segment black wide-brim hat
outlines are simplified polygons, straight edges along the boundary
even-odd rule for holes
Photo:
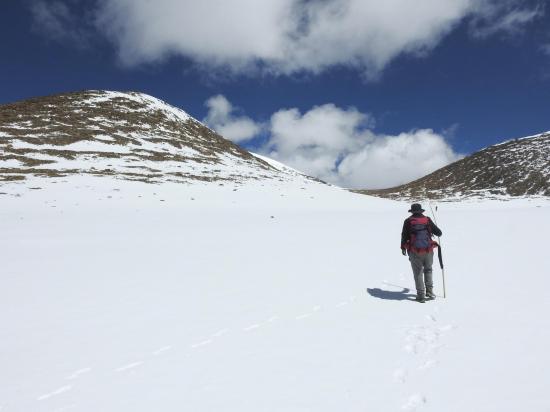
[[[422,207],[421,204],[415,203],[416,204],[412,204],[410,210],[407,212],[412,213],[418,213],[418,212],[422,213],[425,211]]]

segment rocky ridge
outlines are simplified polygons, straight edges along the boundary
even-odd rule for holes
[[[484,149],[444,167],[426,176],[409,183],[392,188],[377,190],[358,190],[354,192],[389,198],[407,200],[437,199],[486,198],[520,197],[531,196],[550,196],[550,131],[538,135],[517,139],[510,140]]]
[[[268,162],[255,156],[222,137],[183,111],[145,94],[133,92],[126,93],[107,91],[84,91],[30,99],[0,106],[0,181],[22,181],[31,176],[60,177],[76,174],[81,175],[110,176],[117,178],[155,183],[166,181],[179,182],[206,181],[231,181],[238,182],[250,179],[283,178],[293,172],[272,167]]]

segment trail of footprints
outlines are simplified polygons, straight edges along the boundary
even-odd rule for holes
[[[71,391],[76,385],[76,381],[81,377],[94,371],[92,367],[86,367],[77,370],[66,376],[65,380],[74,382],[70,384],[63,385],[49,392],[36,397],[36,401],[45,401]],[[216,339],[223,337],[232,331],[228,328],[223,328],[212,334],[209,338],[190,343],[187,347],[191,350],[197,350],[215,343]],[[255,323],[239,328],[244,333],[251,333],[258,329],[278,321],[281,319],[278,315],[273,315],[264,322],[260,323]],[[110,371],[113,373],[122,373],[129,372],[145,364],[148,360],[140,359],[130,363],[117,366]],[[310,312],[306,312],[286,320],[302,321],[313,316],[322,310],[321,306],[317,305],[312,308]],[[172,345],[165,345],[149,353],[152,358],[161,356],[169,351],[173,350],[176,347]],[[356,300],[356,296],[351,296],[346,300],[341,301],[332,306],[335,309],[340,309],[350,304],[353,304]],[[68,405],[58,410],[73,409],[77,405]]]
[[[393,373],[393,379],[396,384],[406,384],[410,376],[426,373],[439,364],[437,357],[438,353],[444,346],[442,339],[445,334],[455,328],[453,325],[439,326],[437,318],[440,309],[436,306],[432,314],[425,315],[424,324],[411,326],[405,329],[405,334],[403,350],[411,356],[410,361],[411,368],[401,367],[397,368]],[[407,411],[416,411],[421,409],[428,401],[427,395],[421,393],[413,393],[402,403],[401,409]],[[414,380],[418,380],[416,375]]]
[[[406,384],[410,376],[421,373],[425,373],[438,365],[437,354],[442,347],[441,338],[448,332],[454,329],[453,325],[439,326],[437,318],[439,310],[436,305],[432,314],[425,315],[425,325],[414,325],[405,329],[405,334],[403,350],[411,356],[413,368],[401,367],[394,370],[393,375],[394,382],[401,385]],[[69,385],[63,385],[52,391],[37,397],[37,401],[44,401],[71,391],[80,377],[94,371],[91,367],[78,369],[64,378],[68,381],[74,381]],[[187,346],[190,351],[199,350],[214,344],[216,340],[233,332],[228,328],[223,328],[212,334],[208,338],[189,343]],[[403,403],[401,409],[407,411],[418,411],[428,402],[426,395],[419,393],[412,393]],[[279,316],[273,315],[264,322],[254,323],[240,328],[241,333],[252,333],[257,330],[280,320]],[[145,364],[148,360],[140,359],[130,363],[114,367],[111,373],[127,373]],[[322,310],[322,306],[316,305],[310,311],[302,313],[286,320],[288,321],[304,321]],[[176,348],[172,345],[165,345],[149,353],[152,358],[160,356]],[[331,306],[336,310],[340,310],[356,301],[356,297],[352,296]],[[70,405],[66,409],[72,409],[75,405]]]

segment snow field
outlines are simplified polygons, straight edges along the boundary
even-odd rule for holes
[[[0,221],[3,262],[0,306],[2,370],[0,377],[0,406],[2,411],[149,411],[153,410],[232,411],[472,411],[548,410],[550,398],[546,393],[549,330],[546,268],[543,235],[550,230],[549,203],[542,201],[439,203],[437,220],[444,233],[443,242],[449,298],[421,304],[410,301],[415,291],[407,259],[399,253],[399,233],[409,205],[355,194],[299,178],[286,182],[264,181],[235,184],[154,185],[89,177],[72,177],[56,181],[39,179],[23,184],[6,184],[2,187]],[[436,290],[441,295],[441,272],[434,263]]]

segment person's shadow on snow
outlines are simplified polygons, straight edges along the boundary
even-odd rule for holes
[[[384,290],[377,288],[367,288],[367,292],[372,296],[378,298],[386,300],[396,300],[400,301],[405,300],[414,300],[416,295],[409,293],[411,289],[405,288],[401,291],[390,291]]]

